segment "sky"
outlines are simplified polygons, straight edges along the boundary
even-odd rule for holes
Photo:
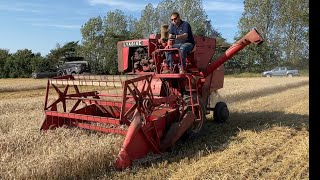
[[[10,53],[14,53],[18,50],[28,49],[35,53],[39,53],[43,56],[47,55],[51,49],[55,49],[57,44],[63,45],[68,42],[73,41],[77,41],[81,42],[82,37],[80,31],[81,26],[85,24],[90,18],[100,16],[105,17],[108,11],[112,11],[118,9],[122,10],[127,15],[132,15],[133,17],[140,18],[141,12],[148,3],[152,3],[154,8],[161,0],[107,0],[18,0],[0,0],[0,49],[8,49]],[[214,28],[230,43],[234,42],[234,37],[238,31],[237,25],[243,11],[243,0],[203,0],[203,7]]]

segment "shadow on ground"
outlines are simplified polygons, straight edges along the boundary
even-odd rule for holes
[[[273,86],[269,88],[265,88],[261,90],[246,92],[240,94],[228,96],[229,97],[221,97],[218,93],[217,96],[221,98],[225,101],[229,103],[233,103],[233,102],[249,100],[253,99],[255,97],[259,97],[266,96],[282,92],[290,89],[297,88],[307,85],[309,85],[309,80],[305,80],[300,82],[288,84],[283,85]],[[223,90],[224,89],[220,90],[223,91]]]

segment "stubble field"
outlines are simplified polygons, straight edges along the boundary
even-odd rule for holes
[[[220,89],[212,101],[214,103],[221,100],[226,102],[230,111],[230,118],[225,124],[219,124],[212,121],[212,115],[207,115],[208,120],[200,133],[185,141],[180,141],[176,144],[171,152],[167,152],[160,155],[152,155],[142,160],[135,162],[133,168],[120,172],[114,170],[111,165],[120,148],[124,138],[118,135],[93,133],[77,129],[68,129],[62,128],[42,134],[39,130],[44,117],[43,109],[46,83],[46,79],[0,79],[0,179],[309,179],[309,77],[279,78],[264,78],[260,77],[248,78],[238,78],[226,77],[224,84],[224,88]]]

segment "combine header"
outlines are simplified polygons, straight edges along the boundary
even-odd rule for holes
[[[41,127],[43,131],[64,126],[71,127],[77,127],[90,130],[124,135],[125,139],[118,155],[114,163],[115,168],[123,169],[131,166],[133,160],[144,158],[149,152],[158,153],[165,152],[183,136],[199,132],[208,114],[213,111],[215,121],[224,122],[229,118],[229,112],[225,102],[217,102],[213,108],[210,104],[210,94],[223,87],[224,75],[223,63],[243,48],[251,43],[259,44],[264,41],[254,28],[229,48],[219,59],[210,62],[215,52],[215,39],[206,37],[194,36],[197,45],[187,57],[187,66],[185,72],[179,73],[178,64],[182,64],[181,53],[179,49],[171,48],[161,41],[166,34],[166,29],[162,29],[161,35],[152,35],[147,39],[131,40],[118,42],[118,70],[122,75],[69,75],[52,78],[48,80],[44,109],[45,119]],[[173,69],[169,69],[169,74],[162,73],[167,67],[164,54],[167,50],[175,54]]]

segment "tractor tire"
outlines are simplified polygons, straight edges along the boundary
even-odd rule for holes
[[[214,119],[215,122],[222,123],[226,122],[229,117],[229,111],[226,103],[221,101],[219,102],[215,105],[213,116],[214,115],[213,119]]]
[[[38,77],[37,73],[32,73],[31,77],[34,79],[37,79]]]

